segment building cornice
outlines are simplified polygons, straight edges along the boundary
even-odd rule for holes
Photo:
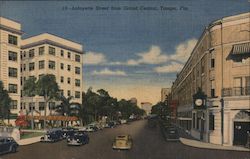
[[[73,48],[60,43],[55,42],[48,39],[44,39],[46,40],[43,40],[32,43],[21,46],[21,49],[26,49],[40,45],[47,44],[62,48],[68,50],[81,54],[84,54],[84,51]]]
[[[22,35],[24,32],[20,30],[15,29],[4,25],[0,24],[0,29],[10,32],[11,32],[15,34]]]

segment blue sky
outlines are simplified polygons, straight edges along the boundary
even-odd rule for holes
[[[215,20],[223,17],[250,11],[249,2],[246,0],[158,0],[153,1],[149,0],[139,1],[126,0],[120,1],[114,1],[32,1],[0,1],[0,15],[21,22],[24,33],[24,38],[45,32],[49,32],[80,43],[84,45],[85,54],[84,59],[85,63],[83,68],[85,89],[91,86],[96,90],[100,88],[107,89],[111,95],[121,98],[137,97],[139,102],[146,101],[154,103],[160,100],[160,89],[164,87],[170,87],[175,78],[178,71],[180,71],[205,26]],[[92,8],[92,10],[82,10],[72,9],[72,7],[87,8]],[[99,7],[108,7],[108,10],[101,11],[96,9],[97,5]],[[161,10],[161,6],[171,8],[176,8],[176,10]],[[157,10],[141,10],[147,7],[155,8]],[[126,10],[125,7],[132,7],[138,10]],[[120,10],[111,10],[111,7],[120,7]],[[67,10],[63,9],[67,6]]]

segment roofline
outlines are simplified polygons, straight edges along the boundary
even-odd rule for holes
[[[42,34],[47,34],[55,36],[69,41],[80,45],[83,46],[81,43],[68,39],[57,35],[52,33],[46,32],[42,32],[44,33],[41,33],[29,36],[26,38],[22,40],[24,40],[37,36],[44,35]]]

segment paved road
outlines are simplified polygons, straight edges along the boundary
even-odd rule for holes
[[[69,147],[66,145],[66,141],[63,141],[55,143],[37,143],[32,145],[19,147],[18,153],[12,154],[8,154],[0,156],[0,159],[250,159],[250,152],[223,151],[215,150],[200,149],[186,146],[178,142],[165,142],[162,137],[159,128],[148,128],[146,119],[141,121],[137,121],[128,125],[124,125],[111,129],[105,129],[101,131],[90,134],[90,144],[79,147]],[[111,144],[115,135],[127,133],[132,135],[134,142],[132,150],[128,151],[122,151],[112,150]]]

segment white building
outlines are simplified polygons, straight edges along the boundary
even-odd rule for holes
[[[20,55],[21,37],[22,33],[21,28],[21,24],[12,20],[7,19],[2,17],[0,17],[0,79],[3,83],[5,89],[9,91],[9,96],[10,96],[12,100],[11,105],[11,118],[15,116],[19,113],[20,107],[20,98],[21,94],[20,79],[21,75],[20,74]],[[15,120],[10,120],[11,124],[15,124],[14,123]]]
[[[38,79],[43,75],[47,74],[51,74],[55,75],[59,88],[64,96],[67,97],[73,96],[75,98],[70,102],[82,103],[83,77],[82,69],[83,59],[83,49],[82,45],[77,43],[48,33],[38,35],[22,40],[21,65],[21,80],[23,85],[25,80],[32,76]],[[25,110],[29,112],[32,108],[36,110],[39,114],[43,115],[45,103],[42,97],[37,96],[33,98],[31,97],[22,97],[21,110]],[[54,115],[55,112],[53,111],[60,102],[50,102],[47,111],[50,115]]]
[[[145,110],[146,114],[147,115],[151,114],[152,104],[153,103],[147,102],[141,102],[141,109]]]

